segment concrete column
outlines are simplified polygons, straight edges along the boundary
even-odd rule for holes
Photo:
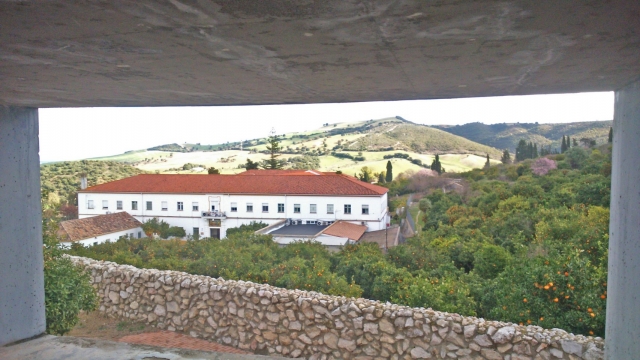
[[[605,358],[610,359],[636,359],[640,353],[640,342],[638,338],[640,331],[640,80],[615,93],[615,105],[613,143],[612,185],[611,202],[610,229],[606,323],[605,338]]]
[[[44,288],[42,241],[42,220],[41,216],[38,124],[38,110],[31,108],[0,107],[0,346],[43,333],[45,328]]]

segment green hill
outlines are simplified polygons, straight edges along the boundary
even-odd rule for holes
[[[585,122],[554,124],[512,123],[486,125],[478,122],[461,125],[451,126],[444,125],[435,127],[442,130],[494,148],[515,150],[518,142],[523,139],[529,142],[559,150],[563,135],[567,135],[578,141],[582,138],[594,139],[599,144],[607,142],[609,129],[612,125],[612,121],[594,121]]]
[[[41,173],[41,186],[42,190],[57,194],[62,197],[66,197],[69,194],[74,194],[80,187],[80,180],[81,174],[87,175],[88,186],[92,186],[128,177],[147,172],[123,163],[112,161],[100,161],[82,160],[80,161],[69,161],[45,164],[41,165],[40,169]]]

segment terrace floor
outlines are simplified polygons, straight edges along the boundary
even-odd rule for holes
[[[44,335],[26,341],[0,347],[0,358],[4,360],[38,360],[42,359],[53,360],[84,360],[88,359],[97,360],[125,359],[146,360],[166,360],[189,359],[216,360],[260,360],[285,359],[280,357],[273,357],[250,354],[240,354],[172,348],[165,348],[161,347],[93,339],[70,337],[60,337],[48,335]]]

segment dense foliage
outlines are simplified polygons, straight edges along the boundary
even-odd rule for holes
[[[94,289],[91,285],[88,274],[74,264],[69,259],[64,258],[55,234],[57,227],[54,220],[44,220],[43,233],[44,246],[43,250],[44,266],[45,306],[46,332],[50,334],[62,335],[70,331],[79,321],[78,315],[81,310],[88,311],[94,310],[97,306],[97,296]]]
[[[189,241],[120,240],[87,248],[74,246],[71,253],[143,267],[179,270],[197,274],[244,280],[347,296],[357,296],[517,323],[562,328],[575,333],[604,335],[610,182],[610,158],[608,144],[598,150],[572,148],[564,154],[551,156],[543,172],[537,171],[543,163],[531,169],[532,159],[511,165],[502,164],[461,174],[459,191],[441,192],[442,188],[452,177],[430,177],[433,190],[415,196],[424,228],[417,236],[383,254],[375,244],[347,246],[337,253],[330,253],[318,243],[298,243],[280,248],[267,236],[253,234],[254,228],[229,234],[229,239]],[[401,174],[389,184],[391,209],[401,205],[403,200],[394,194],[407,193],[416,180]]]

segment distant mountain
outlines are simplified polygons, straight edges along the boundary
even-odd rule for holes
[[[612,121],[592,121],[586,122],[551,124],[516,123],[509,123],[486,125],[478,122],[452,126],[442,125],[433,127],[485,145],[500,149],[508,149],[514,152],[518,142],[522,139],[545,147],[550,145],[552,149],[560,149],[563,134],[568,135],[573,139],[589,138],[595,140],[599,144],[607,142],[609,130],[612,125]]]

